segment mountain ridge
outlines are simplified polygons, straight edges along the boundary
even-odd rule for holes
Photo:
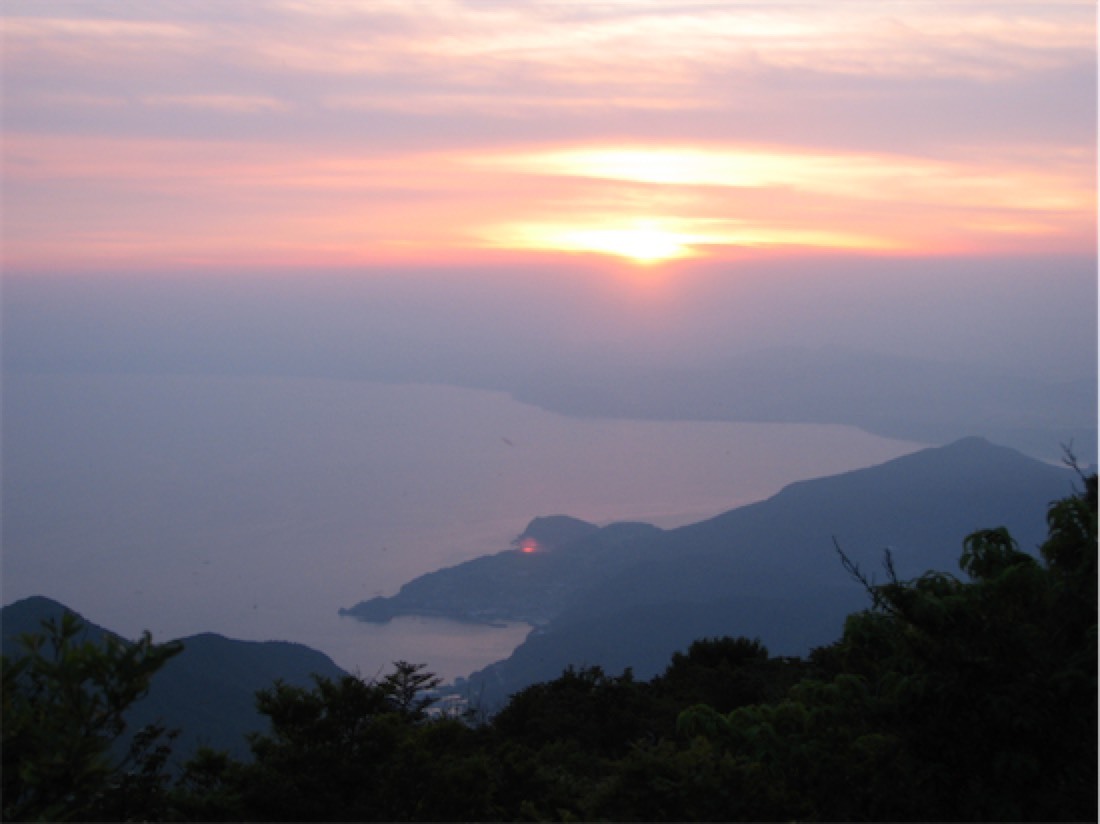
[[[556,677],[567,665],[599,665],[612,672],[630,667],[642,678],[658,673],[672,653],[701,635],[740,635],[759,638],[776,654],[800,655],[837,637],[847,614],[867,606],[863,589],[849,577],[837,555],[837,548],[874,576],[888,547],[900,578],[908,579],[932,569],[955,573],[963,539],[974,530],[1006,526],[1025,551],[1034,553],[1046,534],[1045,515],[1047,504],[1073,491],[1075,474],[976,437],[920,451],[872,467],[791,484],[770,498],[656,535],[632,548],[631,562],[600,578],[544,624],[535,629],[511,657],[470,675],[464,688],[491,703],[531,683]]]
[[[181,733],[174,743],[172,763],[177,767],[201,746],[227,750],[237,758],[250,758],[246,734],[267,731],[267,719],[256,710],[255,691],[270,687],[277,678],[293,686],[312,687],[314,674],[335,678],[346,674],[326,654],[301,644],[285,641],[243,641],[208,632],[176,639],[183,644],[183,652],[168,660],[152,679],[148,694],[134,704],[125,716],[130,732],[157,721]],[[79,617],[84,627],[76,641],[100,642],[108,635],[128,643],[122,636],[92,622],[60,602],[38,594],[0,607],[3,655],[19,656],[19,635],[40,632],[42,621],[69,612]]]
[[[610,375],[574,369],[567,374],[547,371],[518,379],[508,390],[516,399],[553,411],[576,416],[665,420],[723,420],[850,425],[879,436],[930,443],[951,441],[976,433],[1035,456],[1053,457],[1060,443],[1076,442],[1086,457],[1096,454],[1096,381],[1091,377],[1047,379],[1020,376],[970,365],[833,347],[785,346],[754,350],[708,367],[624,368]]]
[[[663,564],[670,547],[675,548],[675,565],[682,565],[688,557],[713,553],[729,543],[727,531],[759,528],[777,506],[800,510],[801,518],[790,519],[785,529],[799,531],[798,521],[811,515],[815,525],[803,529],[807,546],[835,537],[865,561],[865,545],[880,536],[875,552],[888,545],[903,548],[912,543],[905,534],[887,541],[888,526],[874,523],[873,511],[889,508],[896,517],[914,518],[923,511],[920,505],[906,507],[906,501],[924,497],[931,482],[950,489],[955,505],[941,507],[956,533],[973,531],[1006,514],[996,502],[1006,497],[1018,500],[1028,496],[1012,479],[1039,475],[1069,479],[1072,474],[976,436],[942,446],[920,450],[871,467],[790,483],[768,499],[738,507],[697,522],[665,531],[648,524],[616,523],[601,528],[566,516],[537,516],[507,550],[428,573],[405,584],[396,595],[377,597],[340,610],[341,614],[381,623],[401,615],[426,615],[486,623],[520,621],[543,626],[584,596],[595,582],[610,575],[629,575],[629,569],[653,559]],[[549,524],[569,522],[571,528],[544,547],[522,547],[528,537],[538,534]],[[1022,538],[1036,545],[1042,539],[1041,523],[1033,523]],[[858,508],[869,509],[868,524],[856,524]],[[931,541],[928,530],[915,527],[920,542]],[[934,560],[939,565],[954,560],[941,552]],[[907,560],[901,557],[902,568],[914,575],[924,570],[908,570]],[[857,508],[846,504],[845,499],[859,500]],[[1044,482],[1044,487],[1053,491],[1057,484]],[[831,520],[825,509],[837,512]],[[835,561],[830,544],[829,563]],[[928,473],[945,476],[931,480]]]

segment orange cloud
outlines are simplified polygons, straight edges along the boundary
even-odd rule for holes
[[[637,220],[660,228],[672,258],[700,254],[715,246],[800,246],[878,250],[936,251],[994,242],[997,234],[1010,235],[1013,245],[1024,236],[1076,236],[1082,241],[1096,208],[1095,192],[1088,174],[1091,158],[1085,153],[1066,153],[1060,158],[1032,156],[1027,164],[994,158],[951,161],[876,154],[828,154],[748,147],[600,147],[569,148],[473,158],[474,166],[528,174],[533,178],[580,178],[636,185],[629,191],[680,189],[679,217],[659,214],[663,204],[657,196],[648,208],[643,193],[617,215],[602,213],[579,201],[569,208],[577,216],[572,223],[510,221],[492,228],[484,242],[494,245],[515,244],[612,252],[637,240]],[[751,202],[712,194],[723,189],[751,191]]]
[[[315,153],[299,146],[225,141],[70,139],[14,136],[7,145],[7,182],[24,203],[8,220],[8,262],[23,265],[40,257],[69,265],[94,259],[114,264],[129,259],[232,261],[294,259],[337,262],[455,258],[479,249],[601,253],[647,263],[669,259],[723,254],[731,247],[854,249],[877,252],[1020,248],[1020,244],[1057,242],[1088,248],[1096,198],[1085,176],[1090,157],[1068,153],[1045,164],[989,159],[983,164],[876,155],[802,153],[750,147],[573,147],[487,156],[454,152]],[[51,192],[97,191],[97,199],[67,201]]]
[[[881,252],[1044,249],[1089,250],[1095,248],[1095,126],[1079,112],[1095,106],[1093,80],[1087,100],[1073,85],[1096,60],[1093,4],[918,4],[814,3],[795,6],[624,0],[591,5],[538,0],[522,3],[269,0],[239,7],[218,3],[77,8],[70,17],[22,0],[5,7],[5,259],[11,266],[94,265],[131,260],[293,260],[455,259],[489,250],[595,253],[643,262],[726,254],[732,248],[845,248]],[[945,124],[922,121],[928,100],[951,118]],[[1045,106],[1037,115],[1020,116],[1024,100]]]
[[[905,201],[916,203],[1050,209],[1086,209],[1094,207],[1095,199],[1085,173],[1089,158],[1080,155],[1072,168],[1048,170],[1052,158],[1031,158],[1031,168],[971,160],[960,162],[878,154],[823,154],[812,151],[731,147],[715,148],[659,146],[655,147],[580,147],[532,153],[504,154],[473,160],[477,165],[545,175],[560,175],[680,186],[789,187],[809,192],[870,200]]]

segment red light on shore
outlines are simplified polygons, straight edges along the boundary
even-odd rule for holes
[[[533,538],[526,538],[521,542],[520,547],[521,551],[526,554],[530,554],[535,553],[538,549],[538,544]]]

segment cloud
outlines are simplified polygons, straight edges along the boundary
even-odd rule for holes
[[[484,234],[484,244],[489,247],[551,250],[575,253],[602,253],[646,264],[704,255],[708,247],[809,247],[821,249],[856,249],[866,252],[904,249],[902,244],[873,234],[806,226],[786,227],[745,220],[659,218],[655,219],[626,219],[596,215],[585,216],[570,223],[506,223],[494,226]]]
[[[28,42],[45,43],[56,40],[109,42],[117,45],[128,41],[138,42],[155,41],[148,46],[153,49],[156,43],[166,40],[187,39],[193,35],[189,27],[179,24],[145,20],[96,19],[85,17],[58,17],[20,16],[18,4],[13,4],[16,15],[7,19],[5,25],[5,35],[15,45]]]
[[[943,247],[949,234],[955,236],[954,244],[975,233],[987,242],[993,235],[1064,236],[1068,224],[1081,233],[1096,211],[1096,198],[1089,174],[1092,157],[1086,152],[1068,152],[1053,156],[1033,151],[1028,156],[967,158],[956,161],[887,154],[825,154],[755,146],[627,146],[570,147],[539,152],[500,153],[472,159],[474,166],[526,174],[536,181],[543,177],[580,178],[685,189],[679,211],[707,224],[706,229],[666,228],[665,233],[682,247],[716,245],[783,245],[912,250]],[[595,235],[581,226],[616,221],[578,201],[568,208],[577,215],[571,228],[550,224],[501,227],[496,233],[515,242],[542,237],[555,249],[575,241],[580,248],[598,249],[619,244],[615,236]],[[758,195],[750,212],[727,198],[710,197],[706,189],[749,189]],[[619,233],[637,231],[621,224],[623,213],[637,210],[619,208],[619,225],[597,231]],[[899,208],[908,219],[897,221]],[[819,207],[830,204],[829,214]]]
[[[141,104],[151,106],[193,109],[200,109],[231,113],[248,113],[286,111],[289,107],[286,103],[274,97],[259,95],[203,94],[183,94],[181,95],[145,95],[140,98]]]
[[[451,0],[330,2],[40,4],[13,0],[5,8],[6,194],[12,207],[6,239],[8,260],[82,260],[103,250],[240,260],[262,249],[296,250],[292,258],[352,261],[381,252],[439,257],[494,246],[542,242],[546,248],[605,248],[633,238],[635,245],[713,253],[733,243],[972,250],[1095,246],[1095,15],[1091,3],[796,3],[531,0],[521,4]],[[645,244],[637,226],[655,226]]]
[[[481,113],[490,115],[527,116],[546,109],[551,103],[557,111],[569,113],[586,112],[605,112],[609,109],[668,111],[700,110],[713,107],[714,100],[703,96],[679,95],[660,96],[647,94],[608,96],[597,91],[586,95],[582,93],[568,95],[549,92],[545,94],[528,93],[457,92],[431,94],[423,93],[408,98],[391,93],[329,95],[322,99],[322,105],[330,109],[369,112],[401,112],[407,114],[464,114]]]

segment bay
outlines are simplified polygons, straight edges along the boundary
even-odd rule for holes
[[[695,521],[773,494],[788,483],[879,463],[923,447],[841,426],[710,422],[669,422],[571,418],[517,402],[504,393],[434,385],[397,385],[319,379],[144,375],[5,375],[3,379],[3,602],[39,593],[62,601],[97,622],[132,638],[148,628],[160,640],[208,631],[248,640],[292,640],[319,648],[347,669],[372,677],[398,658],[423,663],[450,680],[506,656],[523,639],[527,626],[483,627],[412,617],[380,627],[337,616],[337,610],[373,596],[392,594],[415,576],[505,548],[534,516],[565,513],[598,523],[639,519],[667,527]]]

